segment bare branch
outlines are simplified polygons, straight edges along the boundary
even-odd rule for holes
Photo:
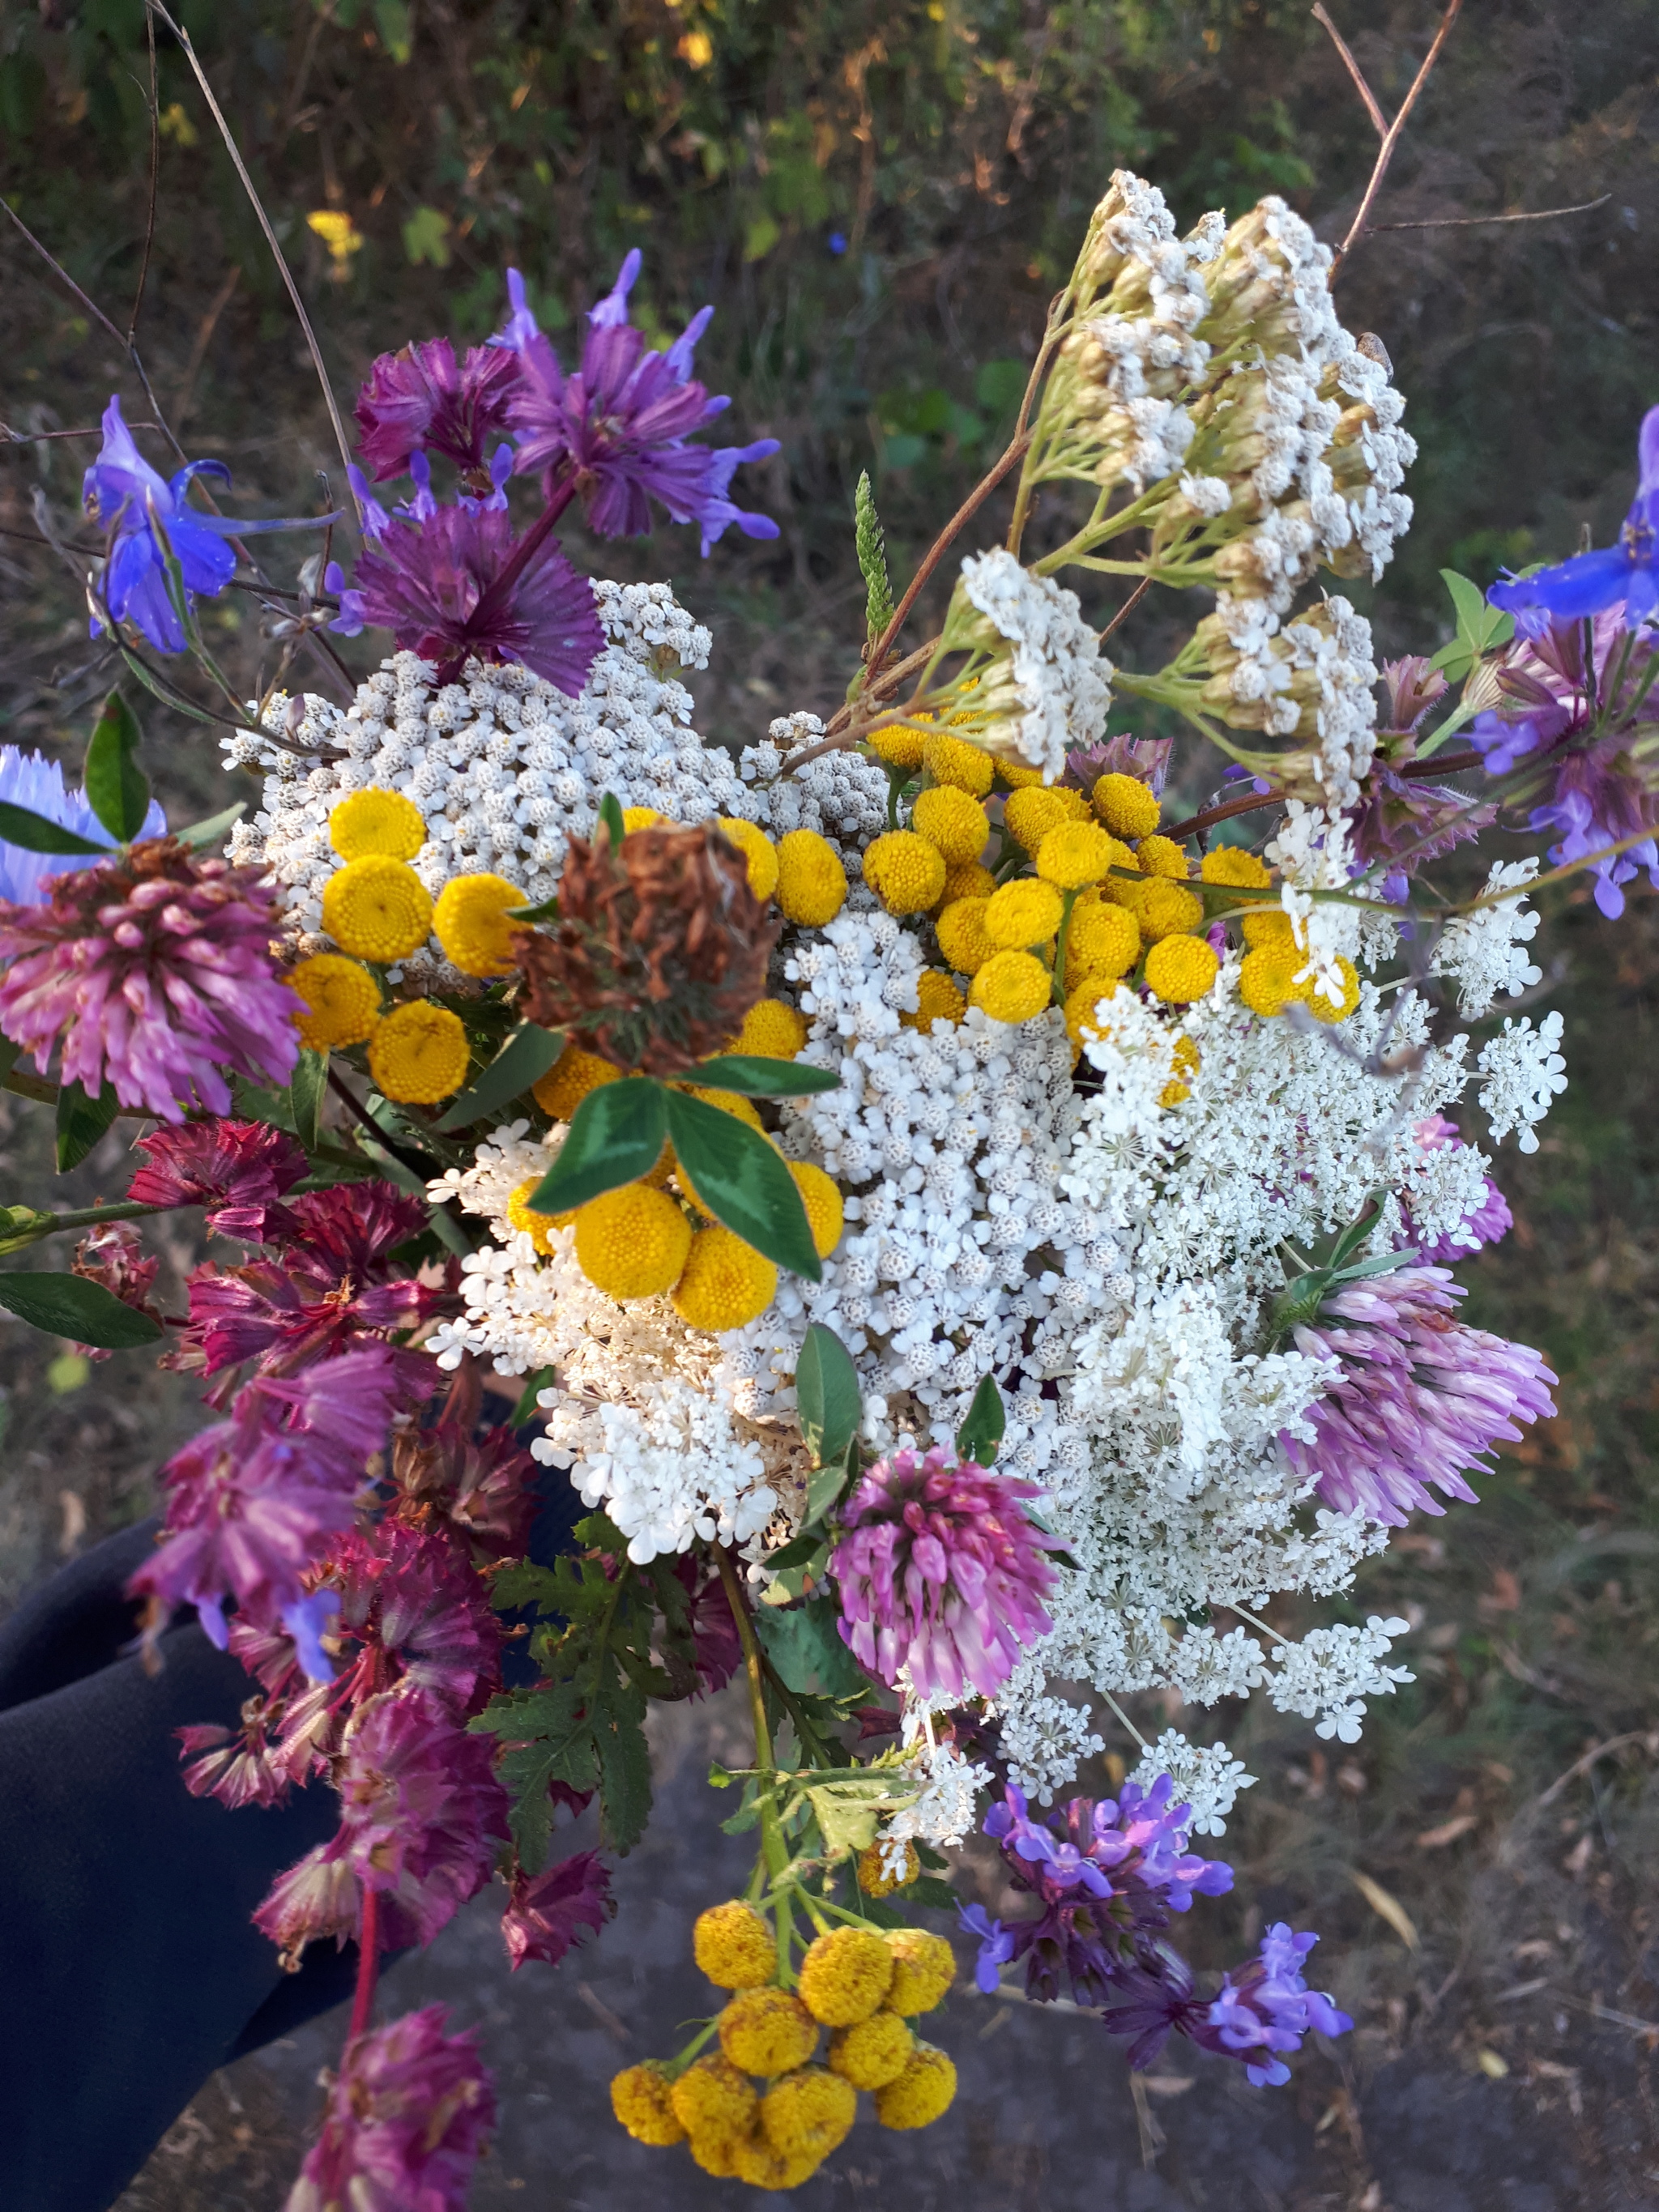
[[[1354,57],[1329,16],[1321,0],[1311,9],[1312,16],[1319,21],[1332,40],[1359,94],[1379,137],[1385,140],[1389,132],[1387,120]]]
[[[147,0],[145,16],[149,62],[148,108],[150,128],[150,157],[148,203],[143,254],[127,333],[127,347],[130,354],[135,346],[137,329],[143,301],[153,249],[157,208],[159,180],[159,105],[157,65],[154,14]]]
[[[1607,204],[1613,196],[1609,191],[1588,203],[1538,211],[1523,211],[1483,217],[1449,218],[1371,225],[1371,234],[1466,227],[1477,227],[1547,220],[1594,210]]]
[[[1349,253],[1365,230],[1366,222],[1410,113],[1435,64],[1461,9],[1462,0],[1449,0],[1428,52],[1383,139],[1358,210],[1341,245],[1337,248],[1331,272],[1333,284]]]

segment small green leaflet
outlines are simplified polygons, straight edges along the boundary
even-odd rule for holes
[[[108,1350],[127,1349],[154,1342],[164,1334],[161,1324],[148,1315],[125,1304],[103,1285],[85,1278],[61,1273],[0,1273],[0,1304],[32,1326],[45,1332]]]
[[[437,1125],[441,1133],[458,1129],[500,1109],[527,1091],[556,1062],[564,1048],[563,1034],[526,1022],[513,1031],[496,1056],[478,1079],[453,1102]]]
[[[833,1858],[864,1850],[874,1841],[878,1820],[915,1801],[916,1790],[894,1790],[894,1774],[873,1772],[807,1788],[805,1793],[811,1804],[828,1856]]]
[[[817,1283],[823,1276],[800,1193],[782,1159],[763,1136],[735,1117],[681,1091],[666,1093],[667,1133],[701,1201],[727,1228],[775,1264]],[[590,1095],[583,1108],[627,1086],[614,1084]],[[540,1209],[544,1202],[539,1193],[532,1203]]]
[[[0,1254],[22,1249],[52,1231],[55,1225],[55,1216],[25,1206],[0,1207]]]
[[[0,800],[0,841],[34,853],[108,857],[109,847],[82,837],[29,809]]]
[[[529,923],[556,917],[559,912],[559,901],[556,895],[531,905],[504,909],[505,916],[509,920]]]
[[[319,1143],[322,1105],[326,1096],[329,1060],[328,1050],[318,1051],[301,1046],[290,1083],[290,1100],[296,1134],[309,1152]]]
[[[193,848],[211,845],[225,836],[246,811],[246,802],[239,802],[205,820],[173,833],[181,842]]]
[[[989,1466],[994,1460],[1006,1430],[1006,1407],[994,1376],[988,1374],[978,1386],[955,1442],[958,1461]]]
[[[83,770],[85,794],[98,818],[114,838],[124,844],[136,838],[142,829],[150,804],[150,785],[137,762],[141,734],[137,718],[118,691],[110,692],[88,745]]]
[[[805,1096],[839,1087],[840,1077],[832,1071],[771,1057],[746,1055],[724,1055],[701,1063],[696,1071],[700,1085],[751,1097],[779,1097]]]
[[[80,1164],[109,1128],[119,1108],[114,1090],[106,1084],[97,1100],[91,1099],[79,1083],[70,1082],[60,1087],[56,1111],[56,1152],[58,1173],[65,1173]]]
[[[609,842],[613,851],[618,849],[626,833],[623,809],[614,793],[606,792],[602,798],[599,811],[599,822],[605,830]]]
[[[780,1680],[793,1692],[844,1698],[870,1692],[872,1685],[836,1628],[841,1612],[836,1600],[828,1595],[784,1609],[762,1606],[754,1613],[755,1630]]]
[[[798,1413],[803,1439],[820,1468],[843,1463],[862,1419],[862,1395],[852,1358],[837,1335],[823,1325],[814,1322],[807,1328],[798,1359],[796,1379]]]
[[[655,1079],[635,1075],[590,1091],[577,1107],[557,1158],[529,1200],[532,1210],[546,1212],[567,1212],[605,1192],[641,1178],[656,1166],[669,1130],[670,1096]],[[732,1118],[702,1106],[711,1119],[730,1123]]]
[[[1467,677],[1477,661],[1488,652],[1508,641],[1515,631],[1512,616],[1490,605],[1478,586],[1471,580],[1449,568],[1439,571],[1452,599],[1457,618],[1457,635],[1431,658],[1429,667],[1443,672],[1449,682],[1458,683]]]
[[[539,1410],[538,1401],[540,1393],[552,1383],[556,1370],[550,1365],[537,1370],[528,1377],[508,1425],[511,1428],[517,1428],[537,1418]]]

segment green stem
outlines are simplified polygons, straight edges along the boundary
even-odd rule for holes
[[[749,1610],[728,1550],[719,1547],[714,1554],[743,1652],[756,1747],[756,1763],[762,1777],[758,1796],[763,1850],[769,1872],[775,1880],[787,1865],[789,1855],[778,1818],[773,1745],[766,1711],[762,1658]],[[781,1960],[787,1948],[782,1918],[778,1930]],[[787,1917],[787,1905],[781,1909]]]
[[[1073,911],[1079,893],[1075,888],[1064,892],[1062,913],[1056,939],[1056,951],[1052,985],[1054,1002],[1063,1006],[1065,1003],[1065,983],[1068,941]]]

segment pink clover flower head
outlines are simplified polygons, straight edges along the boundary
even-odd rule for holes
[[[521,368],[510,403],[520,474],[544,471],[548,497],[571,484],[582,501],[590,526],[605,538],[644,534],[652,527],[650,501],[655,499],[676,522],[701,525],[703,553],[733,524],[750,538],[775,538],[779,527],[768,516],[738,510],[727,495],[736,466],[776,453],[779,441],[765,438],[744,447],[714,449],[687,441],[729,406],[690,374],[694,349],[714,311],[704,307],[671,348],[657,352],[628,319],[627,296],[639,272],[638,251],[628,255],[613,290],[591,311],[580,368],[567,376],[548,338],[533,326],[519,284],[507,332]]]
[[[369,1455],[381,1447],[399,1389],[393,1355],[378,1345],[322,1363],[290,1382],[261,1377],[239,1393],[230,1417],[192,1437],[161,1472],[167,1498],[162,1535],[155,1553],[130,1580],[127,1594],[153,1600],[151,1633],[158,1633],[172,1606],[193,1603],[212,1642],[224,1650],[229,1638],[222,1607],[233,1596],[252,1623],[270,1629],[307,1594],[302,1577],[336,1533],[351,1524]]]
[[[1498,1443],[1521,1441],[1522,1426],[1555,1411],[1549,1388],[1557,1379],[1536,1351],[1471,1328],[1455,1316],[1464,1291],[1443,1267],[1420,1265],[1338,1285],[1311,1321],[1293,1328],[1295,1347],[1310,1358],[1338,1361],[1340,1377],[1308,1411],[1310,1440],[1282,1431],[1279,1440],[1292,1469],[1312,1484],[1322,1504],[1340,1513],[1359,1512],[1384,1525],[1404,1526],[1412,1510],[1444,1513],[1431,1486],[1453,1499],[1478,1502],[1466,1480]]]
[[[1638,434],[1638,488],[1614,547],[1588,551],[1525,577],[1507,580],[1493,586],[1486,595],[1492,605],[1512,614],[1522,635],[1533,635],[1547,622],[1571,623],[1621,609],[1623,625],[1632,628],[1659,613],[1659,406],[1645,414]]]
[[[260,1084],[286,1085],[299,1054],[294,1022],[303,1004],[277,975],[270,945],[278,927],[275,894],[255,871],[192,853],[169,838],[143,842],[108,862],[52,878],[48,902],[27,907],[0,901],[0,1032],[33,1055],[42,1074],[60,1047],[60,1081],[78,1084],[94,1098],[110,1084],[120,1104],[176,1125],[191,1105],[222,1115],[232,1109],[226,1073]]]
[[[410,1329],[430,1316],[442,1293],[419,1282],[389,1255],[425,1226],[426,1209],[419,1199],[378,1179],[303,1194],[282,1210],[283,1255],[225,1269],[204,1262],[193,1271],[190,1283],[190,1319],[167,1364],[210,1376],[255,1358],[266,1375],[289,1374],[367,1340]]]
[[[520,663],[569,696],[577,696],[605,641],[591,586],[571,565],[550,533],[537,525],[518,539],[504,507],[483,501],[451,506],[433,504],[416,519],[381,517],[378,532],[365,512],[366,544],[350,588],[340,588],[341,616],[331,627],[348,635],[369,624],[392,629],[398,646],[434,664],[440,684],[456,680],[469,660]]]
[[[265,1123],[216,1119],[193,1121],[149,1133],[137,1139],[146,1162],[134,1175],[127,1196],[136,1202],[167,1206],[203,1205],[210,1229],[244,1242],[262,1242],[299,1232],[296,1217],[277,1201],[310,1171],[303,1147],[283,1132]]]
[[[585,1851],[560,1862],[533,1880],[521,1873],[514,1882],[509,1906],[502,1917],[502,1933],[514,1972],[531,1958],[556,1966],[587,1929],[597,1936],[617,1907],[611,1893],[611,1874],[596,1851]]]
[[[475,2033],[446,2035],[447,2008],[435,2003],[359,2037],[346,2046],[339,2076],[332,2082],[319,2139],[308,2152],[283,2212],[465,2212],[470,2183],[496,2111],[492,2080],[479,2057]]]
[[[490,441],[503,437],[508,427],[507,404],[520,373],[518,356],[511,350],[487,346],[470,348],[459,364],[450,339],[441,337],[376,357],[354,409],[363,459],[374,480],[386,481],[406,472],[414,452],[441,453],[468,477],[483,477]]]
[[[905,1668],[918,1695],[993,1693],[1015,1668],[1024,1648],[1052,1626],[1041,1602],[1055,1578],[1045,1553],[1061,1547],[1028,1518],[1022,1501],[1040,1494],[1035,1485],[996,1474],[971,1462],[951,1464],[943,1446],[921,1455],[906,1446],[872,1467],[855,1486],[842,1516],[848,1531],[830,1559],[830,1571],[840,1584],[842,1637],[861,1663],[891,1686]]]
[[[409,1679],[462,1718],[481,1711],[500,1685],[501,1624],[482,1583],[457,1545],[441,1534],[419,1533],[385,1518],[371,1530],[349,1530],[332,1549],[324,1569],[339,1614],[334,1632],[343,1645],[355,1642],[359,1650],[344,1660],[342,1679],[349,1693],[361,1698]]]
[[[0,746],[0,800],[27,808],[88,841],[113,848],[116,841],[99,820],[83,791],[67,789],[60,765],[35,752],[25,754],[13,745]],[[0,899],[26,905],[40,902],[52,878],[85,867],[83,856],[36,853],[0,839]],[[139,835],[149,839],[166,836],[166,817],[159,804],[152,800]]]

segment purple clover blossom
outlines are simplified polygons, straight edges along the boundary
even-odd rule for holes
[[[446,2008],[435,2003],[349,2042],[339,2075],[331,2083],[319,2138],[308,2152],[284,2212],[334,2212],[349,2203],[355,2212],[464,2212],[473,2173],[496,2111],[491,2080],[478,2055],[476,2033],[445,2035]]]
[[[1622,626],[1631,627],[1659,616],[1659,573],[1656,569],[1656,551],[1659,547],[1659,406],[1646,413],[1638,433],[1638,489],[1614,547],[1585,552],[1529,575],[1494,585],[1486,595],[1492,604],[1513,615],[1522,635],[1535,635],[1551,621],[1574,622],[1622,608]]]
[[[1608,920],[1623,912],[1622,886],[1644,868],[1659,889],[1659,789],[1631,740],[1638,726],[1652,733],[1659,704],[1653,685],[1659,641],[1650,632],[1631,636],[1616,611],[1600,613],[1589,626],[1575,622],[1540,623],[1516,644],[1498,678],[1506,705],[1478,715],[1468,733],[1493,776],[1531,768],[1553,779],[1544,803],[1531,811],[1530,827],[1562,833],[1549,855],[1556,865],[1570,865],[1629,839],[1625,851],[1592,863],[1597,906]]]
[[[504,434],[508,428],[508,403],[520,370],[517,353],[488,345],[470,349],[459,365],[449,338],[439,337],[376,358],[355,406],[363,459],[375,480],[383,482],[409,471],[412,458],[423,451],[442,454],[481,489],[489,441]]]
[[[1465,1293],[1443,1267],[1418,1266],[1340,1285],[1327,1297],[1313,1322],[1294,1327],[1295,1348],[1310,1358],[1338,1361],[1340,1378],[1310,1408],[1310,1441],[1281,1431],[1280,1443],[1293,1469],[1313,1484],[1322,1502],[1340,1514],[1358,1511],[1386,1526],[1404,1526],[1413,1510],[1443,1513],[1430,1486],[1463,1502],[1478,1502],[1465,1479],[1498,1443],[1521,1441],[1520,1426],[1555,1412],[1548,1388],[1557,1379],[1536,1351],[1471,1328],[1455,1318],[1455,1304]]]
[[[386,519],[378,529],[364,524],[368,540],[349,590],[331,568],[326,582],[340,596],[341,613],[332,628],[347,635],[370,623],[393,630],[398,645],[434,664],[439,684],[455,681],[469,660],[520,662],[568,696],[577,696],[605,641],[591,585],[573,569],[562,550],[539,523],[515,539],[502,497],[440,507],[418,492],[406,514],[419,520]]]
[[[113,848],[116,841],[98,818],[83,791],[67,789],[60,765],[35,752],[25,754],[13,745],[0,746],[0,800],[27,809],[83,838]],[[88,857],[33,852],[0,840],[0,898],[27,905],[39,903],[48,895],[45,888],[51,878],[87,866]],[[138,836],[144,839],[164,836],[167,825],[160,805],[152,800]]]
[[[87,514],[107,532],[110,542],[97,589],[103,609],[115,623],[130,622],[162,652],[183,653],[188,640],[167,585],[167,556],[176,560],[186,592],[216,597],[235,571],[236,556],[226,540],[260,532],[318,527],[334,517],[258,521],[205,514],[188,503],[189,485],[200,474],[230,482],[229,470],[216,459],[191,462],[167,479],[144,460],[122,417],[118,397],[112,395],[102,418],[103,444],[84,476],[82,497]],[[104,625],[95,612],[89,629],[97,636]]]
[[[1036,1895],[1045,1909],[1036,1919],[981,1927],[982,1969],[991,1971],[1011,1960],[1025,1960],[1028,1995],[1044,2002],[1058,1995],[1063,1974],[1079,2003],[1102,2003],[1148,1934],[1166,1925],[1169,1913],[1188,1911],[1194,1895],[1224,1895],[1233,1886],[1231,1867],[1188,1852],[1190,1808],[1171,1802],[1172,1784],[1166,1774],[1148,1792],[1126,1783],[1117,1800],[1073,1799],[1055,1819],[1033,1820],[1024,1791],[1012,1784],[986,1816],[983,1832],[996,1840],[1017,1887]]]
[[[841,1635],[860,1662],[891,1686],[905,1668],[918,1696],[992,1694],[1009,1675],[1027,1645],[1052,1626],[1041,1601],[1054,1581],[1046,1553],[1060,1547],[1028,1517],[1022,1501],[1040,1494],[1033,1484],[994,1474],[971,1461],[952,1465],[942,1446],[921,1455],[907,1446],[872,1465],[854,1488],[842,1514],[847,1532],[828,1563],[842,1595]]]
[[[693,350],[713,312],[705,307],[667,350],[651,350],[643,332],[628,320],[627,298],[640,270],[638,250],[628,255],[613,289],[590,312],[580,368],[567,376],[548,338],[538,330],[524,303],[522,280],[508,273],[514,312],[503,337],[521,366],[510,412],[520,441],[519,472],[543,471],[549,500],[568,485],[581,497],[590,526],[606,538],[644,534],[651,528],[650,501],[655,499],[676,521],[701,525],[704,553],[733,524],[750,538],[775,538],[779,528],[769,517],[739,510],[728,497],[731,477],[739,463],[767,458],[780,449],[775,439],[720,450],[687,442],[730,405],[691,375]]]

